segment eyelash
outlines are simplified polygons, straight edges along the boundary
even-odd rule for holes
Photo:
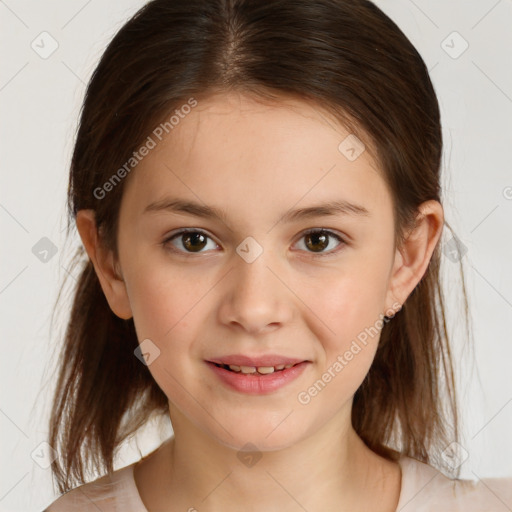
[[[323,258],[337,254],[347,242],[339,235],[329,230],[322,228],[312,228],[302,233],[299,239],[300,240],[304,237],[310,234],[324,234],[336,239],[339,243],[338,247],[327,252],[315,253],[310,251],[306,251],[314,258]],[[198,233],[203,235],[209,239],[213,240],[208,234],[200,229],[192,228],[184,228],[168,237],[162,242],[162,246],[175,253],[184,255],[184,254],[193,256],[201,254],[201,252],[197,253],[184,251],[177,249],[170,244],[171,241],[187,233]]]

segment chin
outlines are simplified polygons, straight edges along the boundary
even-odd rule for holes
[[[276,451],[288,448],[301,440],[307,434],[298,428],[304,428],[282,420],[286,417],[286,413],[277,421],[242,421],[238,418],[228,424],[225,420],[222,425],[226,430],[218,426],[211,434],[219,443],[236,451]]]
[[[285,435],[286,439],[276,439],[270,440],[266,438],[267,434],[260,433],[261,435],[246,435],[233,439],[234,438],[225,439],[227,438],[217,439],[221,444],[237,452],[270,452],[282,450],[294,445],[298,440]]]

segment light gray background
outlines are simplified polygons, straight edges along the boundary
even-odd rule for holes
[[[54,499],[49,470],[41,467],[51,451],[42,444],[47,434],[47,419],[56,378],[49,361],[61,333],[50,333],[50,314],[60,283],[66,274],[72,247],[64,247],[65,201],[68,168],[79,110],[87,82],[105,46],[122,24],[145,2],[140,1],[58,0],[51,2],[0,0],[1,46],[2,65],[0,69],[1,153],[0,221],[2,232],[2,259],[0,268],[1,366],[0,428],[2,432],[0,490],[0,511],[40,511]],[[445,139],[444,176],[446,217],[467,250],[463,258],[468,280],[475,345],[474,354],[468,349],[457,305],[451,307],[449,328],[455,335],[454,343],[465,437],[463,445],[470,455],[462,466],[462,477],[470,478],[512,475],[512,264],[512,174],[511,167],[512,147],[512,31],[512,0],[435,1],[417,0],[381,0],[376,2],[403,30],[422,55],[430,71],[441,104]],[[136,443],[130,442],[117,461],[117,468],[132,462],[158,445],[153,426]],[[57,253],[45,263],[31,249],[45,236],[57,247]],[[445,257],[448,289],[456,289],[458,266]],[[52,55],[39,55],[51,49],[52,39],[59,45]],[[450,304],[461,298],[450,295]],[[444,244],[451,236],[445,233]]]

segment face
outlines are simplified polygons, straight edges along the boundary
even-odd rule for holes
[[[120,269],[139,341],[145,340],[151,374],[169,399],[171,413],[187,419],[221,443],[238,449],[250,441],[264,451],[290,446],[329,425],[344,426],[350,419],[351,399],[370,368],[377,346],[383,318],[397,302],[390,288],[395,259],[392,199],[367,150],[354,160],[337,147],[350,134],[312,104],[291,100],[271,106],[234,93],[203,100],[142,160],[127,180],[120,211],[118,242]],[[260,368],[262,376],[235,374],[239,362],[278,368]],[[235,371],[217,368],[211,361],[235,363]],[[279,364],[291,361],[300,364],[279,373]],[[195,203],[204,209],[179,207],[178,201]],[[206,214],[205,205],[219,213],[219,218]],[[329,209],[327,203],[345,205],[339,210]],[[311,210],[323,204],[324,210]]]

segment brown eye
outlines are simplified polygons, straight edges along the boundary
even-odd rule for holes
[[[336,248],[344,244],[344,240],[338,235],[330,231],[322,229],[315,229],[307,232],[302,235],[302,239],[306,240],[304,244],[308,252],[316,253],[317,255],[322,256],[336,252]],[[338,244],[328,250],[325,250],[331,246],[332,246],[332,239],[337,240]]]
[[[163,246],[172,246],[171,250],[184,253],[195,253],[206,252],[202,250],[207,246],[210,237],[201,231],[195,230],[182,230],[163,241]],[[218,246],[212,240],[215,247]]]
[[[181,239],[184,247],[188,250],[194,252],[199,251],[206,246],[206,237],[201,233],[187,233],[182,235]]]
[[[328,246],[329,242],[329,236],[322,232],[317,232],[315,233],[310,233],[305,236],[306,246],[314,252],[319,252],[324,250]]]

